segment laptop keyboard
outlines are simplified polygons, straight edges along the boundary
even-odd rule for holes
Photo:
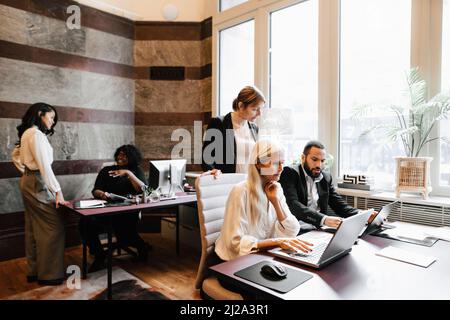
[[[291,250],[288,251],[288,254],[292,257],[302,258],[301,260],[308,262],[314,262],[318,261],[324,252],[328,245],[328,242],[323,242],[321,243],[316,244],[313,246],[313,250],[309,253],[299,252],[294,252]]]

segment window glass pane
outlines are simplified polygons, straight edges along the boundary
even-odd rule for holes
[[[363,139],[359,136],[365,130],[377,124],[395,124],[397,120],[391,112],[381,112],[376,110],[362,117],[357,121],[351,118],[352,111],[354,107],[365,105],[380,105],[399,104],[403,102],[405,98],[403,94],[406,86],[405,76],[410,67],[411,0],[342,0],[340,21],[341,25],[340,62],[340,175],[356,171],[370,175],[375,178],[375,184],[379,187],[391,189],[394,181],[395,163],[393,156],[405,155],[401,144],[385,144],[385,137],[380,135],[380,132],[369,135]]]
[[[249,21],[224,30],[220,31],[220,37],[219,88],[219,114],[224,115],[232,110],[232,102],[237,96],[240,90],[245,86],[254,84],[254,20]]]
[[[318,47],[318,0],[309,0],[271,13],[271,40],[270,79],[270,95],[271,117],[284,117],[286,121],[282,121],[283,125],[278,121],[273,129],[283,129],[283,143],[286,142],[288,150],[288,162],[298,160],[305,143],[312,139],[317,139],[318,133]]]
[[[220,0],[220,11],[223,11],[238,5],[247,1],[249,0]],[[212,0],[208,0],[206,1],[210,1]]]
[[[450,0],[443,0],[443,22],[442,45],[442,58],[441,85],[442,91],[450,93]],[[440,184],[446,186],[450,186],[450,145],[443,140],[441,140],[440,165]],[[446,119],[441,121],[440,125],[441,137],[450,142],[450,120]]]

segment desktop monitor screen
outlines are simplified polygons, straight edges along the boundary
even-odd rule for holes
[[[149,186],[154,189],[160,188],[161,195],[169,195],[174,193],[178,191],[183,191],[183,182],[185,178],[186,166],[186,159],[178,159],[176,160],[158,160],[150,161],[149,176]]]

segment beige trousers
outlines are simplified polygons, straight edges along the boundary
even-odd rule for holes
[[[64,260],[65,238],[64,220],[61,214],[57,212],[54,202],[55,198],[43,181],[42,177],[38,171],[30,171],[26,170],[20,181],[20,188],[22,193],[25,210],[25,248],[27,260],[29,276],[37,276],[39,280],[54,280],[63,278],[65,274],[64,269]]]

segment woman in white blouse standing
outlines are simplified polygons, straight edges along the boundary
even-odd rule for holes
[[[37,281],[44,285],[60,285],[64,279],[64,261],[65,233],[63,219],[56,209],[62,204],[66,204],[61,188],[53,172],[51,165],[53,161],[53,150],[46,135],[52,135],[57,121],[57,113],[53,107],[43,102],[31,105],[22,119],[22,123],[17,127],[19,139],[18,143],[12,154],[13,162],[22,174],[20,184],[25,210],[25,244],[28,269],[27,282]]]
[[[281,147],[269,141],[258,141],[251,153],[247,180],[240,183],[233,187],[228,198],[225,211],[224,221],[220,235],[215,244],[215,251],[220,259],[227,261],[254,251],[277,247],[305,252],[311,251],[310,243],[295,238],[300,230],[300,225],[295,216],[291,214],[278,181],[283,168],[284,158],[284,153]]]

